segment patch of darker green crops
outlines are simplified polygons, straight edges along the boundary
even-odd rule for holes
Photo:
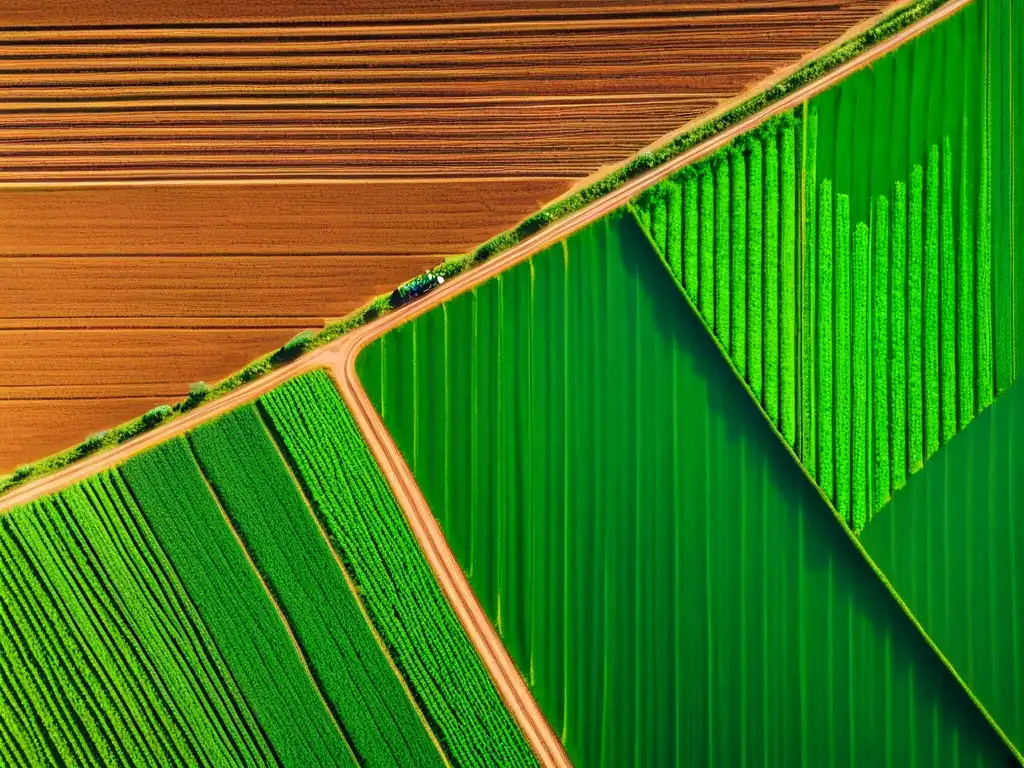
[[[780,202],[781,214],[780,237],[779,301],[780,363],[779,381],[780,405],[780,427],[783,437],[792,446],[796,440],[796,408],[797,398],[796,341],[797,299],[798,291],[796,287],[797,203],[796,131],[793,119],[783,118],[780,134],[780,173],[781,179]]]
[[[1016,109],[1024,95],[1021,60],[1024,43],[1024,14],[1016,4],[986,4],[974,11],[989,32],[989,44],[1001,45],[1007,29],[1012,36],[1013,64],[1004,68],[1010,51],[989,58],[981,88],[975,72],[965,65],[962,90],[967,107],[960,131],[972,143],[981,142],[986,150],[980,153],[954,148],[952,157],[961,159],[952,177],[965,179],[959,190],[959,220],[954,219],[957,253],[958,416],[961,426],[977,412],[977,417],[895,495],[890,508],[864,531],[861,541],[923,626],[1019,751],[1024,751],[1024,657],[1020,652],[1024,631],[1024,592],[1022,588],[1024,529],[1019,512],[1024,494],[1024,385],[1019,380],[992,402],[999,387],[993,337],[1004,323],[994,305],[994,259],[1000,259],[999,241],[1020,243],[1020,214],[1010,204],[1010,222],[994,198],[1000,167],[1016,167],[1001,204],[1021,202],[1013,183],[1023,178],[1020,113],[1011,114],[1015,129],[1008,137],[1001,118],[1012,99]],[[986,41],[966,36],[963,59],[971,62]],[[974,356],[958,342],[973,336],[978,340]]]
[[[844,521],[850,522],[851,486],[851,464],[850,459],[852,414],[851,363],[852,338],[851,317],[851,260],[850,211],[849,198],[845,195],[837,195],[835,202],[836,212],[836,259],[834,277],[835,304],[834,309],[835,337],[835,409],[834,414],[835,446],[836,506]]]
[[[682,185],[677,183],[667,184],[666,195],[667,221],[666,226],[666,254],[673,275],[679,283],[683,281],[682,264],[683,238],[682,233]]]
[[[699,252],[698,223],[699,198],[697,177],[691,172],[683,175],[684,210],[682,227],[683,247],[683,283],[688,293],[693,296],[697,296]]]
[[[853,397],[852,488],[852,516],[854,530],[860,530],[867,521],[868,408],[868,364],[869,360],[868,331],[868,267],[869,231],[866,224],[860,222],[854,230],[853,259],[853,358],[852,367]]]
[[[891,277],[892,295],[890,320],[891,330],[891,389],[891,478],[893,488],[900,488],[905,484],[908,461],[906,450],[907,432],[907,394],[906,379],[907,375],[906,294],[907,276],[906,257],[907,244],[906,231],[907,209],[905,184],[897,181],[894,186],[894,196],[892,212]]]
[[[808,113],[805,106],[803,113],[803,168],[802,181],[803,229],[801,240],[801,283],[800,352],[800,432],[801,460],[812,475],[816,475],[819,444],[817,417],[817,402],[821,398],[815,382],[815,355],[817,341],[817,289],[819,285],[817,255],[817,209],[818,191],[816,174],[818,117],[816,111]]]
[[[776,118],[683,173],[702,178],[702,206],[692,208],[682,236],[704,257],[701,274],[677,283],[699,307],[708,327],[775,429],[847,524],[859,532],[922,465],[971,421],[1013,377],[1015,322],[1013,300],[1015,226],[1012,144],[1020,99],[1010,99],[1009,34],[1020,35],[1021,18],[996,0],[982,0],[789,114]],[[633,210],[644,227],[658,191],[634,200]],[[675,252],[652,231],[652,243],[676,275]],[[702,282],[714,274],[714,292]]]
[[[750,386],[755,399],[761,402],[763,390],[763,271],[762,267],[763,259],[763,151],[760,141],[751,141],[749,145],[749,164],[747,192],[748,200],[748,223],[749,227],[746,252],[748,285],[747,333],[749,364],[747,369]]]
[[[715,235],[714,243],[715,265],[715,333],[725,350],[730,350],[730,332],[731,326],[730,307],[732,295],[732,286],[730,282],[730,261],[731,255],[729,242],[730,228],[730,163],[727,155],[723,154],[712,160],[714,174],[716,195],[715,202]]]
[[[832,193],[831,182],[827,180],[822,185],[820,207],[820,226],[818,230],[821,239],[818,251],[821,286],[818,305],[820,316],[818,320],[818,348],[815,358],[818,362],[819,381],[818,386],[819,406],[823,414],[833,414],[833,363],[834,343],[832,323],[833,311],[833,240]],[[835,481],[834,476],[832,418],[821,418],[818,443],[820,468],[819,483],[826,498],[834,498]]]
[[[1024,752],[1024,663],[1020,638],[1024,637],[1024,527],[1019,514],[1024,491],[1024,383],[1018,381],[910,480],[906,488],[892,499],[891,507],[864,530],[861,541],[931,637],[1017,748]]]
[[[764,350],[763,358],[764,372],[764,398],[763,405],[770,420],[777,425],[779,416],[779,363],[778,359],[779,341],[778,289],[779,285],[779,174],[777,121],[771,121],[752,137],[752,143],[759,143],[763,146],[765,162],[764,185]]]
[[[872,428],[874,472],[872,479],[873,497],[868,509],[878,510],[885,504],[887,491],[892,487],[889,468],[892,437],[889,428],[890,390],[889,377],[890,358],[889,307],[889,206],[887,197],[879,197],[876,203],[873,231],[874,237],[873,247],[872,328],[872,348],[871,353],[873,389],[871,393],[874,403]]]
[[[695,307],[677,289],[630,216],[614,215],[376,341],[361,354],[356,368],[410,466],[470,583],[576,766],[827,765],[912,768],[935,765],[997,765],[1008,756],[963,691],[945,670],[825,509],[718,353]]]

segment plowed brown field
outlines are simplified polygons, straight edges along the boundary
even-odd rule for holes
[[[511,225],[580,180],[723,104],[896,4],[890,0],[741,0],[677,3],[449,0],[431,5],[405,0],[328,2],[227,0],[201,3],[0,0],[0,405],[0,472],[53,451],[183,393],[192,379],[215,380],[326,317],[338,316],[448,254],[464,251]]]

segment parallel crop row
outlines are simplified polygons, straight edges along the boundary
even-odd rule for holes
[[[112,470],[13,512],[0,521],[0,739],[0,762],[6,765],[157,766],[209,764],[238,766],[275,763],[275,755],[205,622],[118,472]]]
[[[313,474],[304,474],[339,555],[335,554],[254,406],[247,406],[129,460],[124,465],[0,517],[0,765],[148,766],[209,765],[393,766],[530,765],[536,762],[442,594],[376,467],[350,421],[328,379],[321,374],[265,398],[277,431],[297,448],[291,460]],[[333,453],[309,455],[309,435],[296,428],[300,422],[334,438]],[[298,393],[304,412],[288,409]]]
[[[998,37],[990,32],[995,4],[987,2],[971,7],[911,45],[797,110],[774,120],[639,197],[633,206],[675,279],[779,433],[849,525],[859,531],[920,466],[1011,383],[1015,375],[1013,241],[1008,235],[1013,185],[1003,170],[1015,115],[993,106],[1000,88]]]
[[[410,698],[393,671],[316,522],[253,406],[245,406],[191,432],[190,440],[200,466],[285,615],[337,720],[342,724],[362,765],[375,766],[434,766],[444,764]]]
[[[377,464],[366,447],[351,416],[325,372],[317,371],[290,381],[261,398],[260,403],[289,458],[317,513],[357,586],[369,614],[453,763],[460,765],[536,765],[536,761],[517,726],[504,705],[434,577]]]
[[[865,766],[871,768],[1003,765],[1006,755],[995,735],[854,548],[771,432],[662,268],[632,217],[612,213],[508,271],[390,331],[361,353],[356,368],[396,444],[400,447],[465,574],[575,766]]]
[[[129,460],[121,470],[163,549],[189,589],[189,593],[218,644],[245,700],[252,706],[278,760],[287,765],[335,766],[356,764],[341,731],[313,687],[281,619],[229,527],[196,464],[184,438],[176,438]]]

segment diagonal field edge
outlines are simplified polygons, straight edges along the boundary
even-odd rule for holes
[[[745,379],[740,373],[726,350],[694,303],[692,299],[673,279],[673,284],[721,354],[729,369],[739,382],[766,423],[827,507],[838,525],[911,622],[977,708],[981,714],[1021,765],[1024,765],[1024,756],[1006,734],[936,644],[880,568],[871,557],[857,536],[845,523],[835,507],[811,476],[791,446],[787,443],[779,429],[767,415]],[[672,276],[671,269],[641,219],[633,203],[628,203],[627,208],[634,221],[667,273]]]
[[[918,35],[974,0],[939,0],[932,10],[882,39],[875,39],[870,30],[828,49],[834,53],[855,42],[860,53],[847,52],[849,56],[816,78],[797,85],[794,80],[791,91],[786,84],[825,58],[815,59],[793,72],[783,71],[759,84],[740,98],[747,99],[739,105],[727,106],[713,130],[712,125],[718,113],[709,114],[706,122],[684,128],[662,137],[659,141],[680,140],[684,135],[692,137],[693,143],[646,171],[634,168],[638,174],[594,197],[582,198],[582,191],[574,192],[581,207],[563,211],[538,230],[517,234],[519,230],[510,230],[497,238],[515,234],[517,240],[483,256],[482,249],[495,242],[495,238],[461,259],[475,258],[489,264],[495,258],[505,258],[505,265],[511,265],[510,254],[521,255],[523,246],[533,247],[557,241],[562,233],[587,220],[585,213],[603,204],[606,210],[625,201],[630,195],[669,176],[676,170],[701,158],[734,137],[756,126],[770,117],[796,105]],[[7,506],[3,497],[13,491],[46,487],[45,478],[94,457],[96,448],[83,456],[74,454],[80,445],[23,466],[10,475],[0,476],[0,513]],[[312,349],[332,343],[340,336],[375,323],[380,309],[377,305],[383,296],[344,319],[329,324],[316,335]],[[274,374],[269,355],[260,358],[246,368],[219,382],[205,402],[227,396],[253,379],[243,377],[247,372],[259,377]],[[138,435],[139,419],[110,428],[109,433],[122,436],[131,428]],[[454,266],[453,278],[468,268],[469,261],[448,260],[443,265]],[[123,444],[109,436],[99,450],[115,451]],[[913,6],[908,5],[885,18],[891,20]],[[15,481],[11,479],[21,470],[28,470],[29,474]],[[761,109],[749,113],[755,103],[765,103]],[[638,154],[618,172],[637,162]],[[19,494],[19,498],[32,498],[32,492]],[[541,212],[548,213],[552,207],[560,204],[553,203]],[[268,374],[263,365],[269,365],[272,371]],[[393,316],[398,309],[384,314]]]

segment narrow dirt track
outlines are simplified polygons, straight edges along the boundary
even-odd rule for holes
[[[799,103],[908,40],[967,4],[971,0],[955,0],[943,9],[776,104],[662,166],[632,180],[617,191],[540,232],[475,269],[454,277],[422,300],[395,311],[262,378],[126,444],[83,461],[53,475],[29,483],[0,498],[0,512],[65,487],[261,395],[294,375],[321,366],[329,369],[404,512],[440,584],[510,710],[543,766],[569,766],[569,759],[503,645],[498,634],[479,603],[443,535],[406,462],[371,403],[356,374],[355,365],[359,352],[380,335],[489,279],[626,203],[632,196],[688,164],[700,159],[768,118]]]

